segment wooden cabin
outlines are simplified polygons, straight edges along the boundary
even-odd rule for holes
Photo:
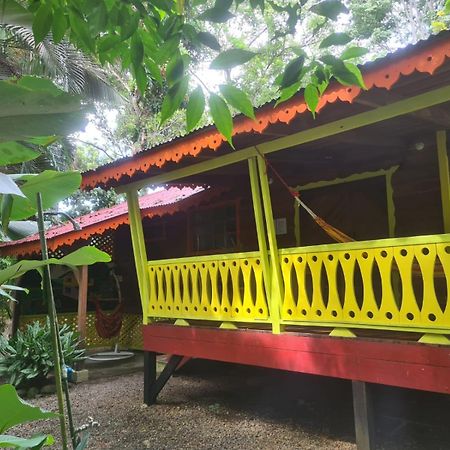
[[[301,93],[279,106],[268,104],[258,109],[256,122],[240,116],[235,119],[232,148],[212,126],[84,174],[84,188],[113,187],[127,195],[133,248],[143,314],[143,332],[146,355],[145,402],[152,403],[183,355],[349,379],[353,381],[358,444],[361,449],[370,447],[370,424],[368,420],[368,382],[448,393],[450,388],[450,191],[447,137],[450,120],[450,33],[442,33],[361,67],[367,89],[333,84],[322,97],[315,120],[307,109]],[[168,217],[165,244],[152,246],[150,231],[142,224],[138,206],[138,192],[141,188],[181,182],[224,190],[220,198],[177,223]],[[159,379],[155,377],[155,355],[160,352],[175,355]],[[329,224],[349,237],[337,243],[329,236]],[[325,221],[315,220],[297,203],[294,192],[313,213]]]
[[[143,347],[146,355],[144,402],[152,403],[183,357],[196,357],[348,379],[353,381],[358,448],[371,448],[370,382],[443,393],[450,393],[450,185],[447,138],[450,119],[450,33],[442,33],[361,67],[367,90],[333,83],[321,99],[316,119],[309,113],[301,93],[282,105],[267,104],[257,109],[255,121],[239,116],[234,120],[233,149],[212,126],[83,174],[83,188],[113,187],[127,196],[130,231],[143,317]],[[141,189],[176,183],[208,187],[221,195],[188,214],[166,217],[163,230],[148,227],[140,214],[138,193]],[[156,379],[156,353],[173,355],[162,375]],[[128,267],[130,280],[136,275],[129,265],[129,254],[118,255]],[[340,243],[330,237],[330,226],[340,232]],[[296,199],[296,195],[318,218],[314,219]],[[161,237],[156,243],[151,234]]]

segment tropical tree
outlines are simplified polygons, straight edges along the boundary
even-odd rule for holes
[[[240,7],[249,5],[252,10],[266,14],[266,8],[272,8],[283,16],[279,27],[267,30],[268,41],[272,42],[295,34],[306,14],[318,17],[318,29],[349,11],[340,0],[327,0],[280,5],[275,2],[260,0],[247,2],[228,0],[186,2],[182,0],[173,0],[149,2],[136,0],[125,2],[117,0],[49,0],[45,2],[29,2],[29,9],[34,15],[32,27],[36,43],[40,43],[51,33],[55,42],[59,42],[66,36],[70,36],[70,41],[102,63],[119,64],[131,74],[140,93],[145,93],[148,84],[158,85],[166,89],[161,108],[160,123],[166,122],[185,101],[187,130],[192,130],[201,121],[207,105],[214,123],[231,144],[232,126],[231,107],[253,118],[255,114],[247,93],[234,85],[233,77],[238,67],[261,55],[266,49],[248,43],[244,48],[229,42],[223,47],[208,29],[208,24],[223,24],[240,14]],[[364,85],[359,70],[350,60],[361,52],[345,48],[351,43],[351,38],[343,33],[331,32],[322,40],[319,53],[314,55],[301,48],[290,48],[282,75],[274,82],[280,101],[285,101],[302,88],[307,88],[307,102],[313,113],[320,97],[333,77],[342,83]],[[222,86],[217,90],[210,89],[193,70],[193,52],[204,47],[210,48],[213,52],[209,68],[223,78]]]

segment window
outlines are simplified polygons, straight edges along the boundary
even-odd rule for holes
[[[200,253],[221,250],[231,250],[236,248],[238,243],[237,210],[237,206],[236,202],[232,202],[205,209],[199,209],[193,212],[190,217],[190,250],[194,253]]]

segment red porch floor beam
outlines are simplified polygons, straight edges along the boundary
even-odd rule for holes
[[[149,351],[251,365],[340,378],[443,393],[450,393],[450,348],[421,344],[358,338],[348,339],[290,333],[275,335],[269,332],[250,330],[229,330],[154,324],[143,327],[144,343],[144,350]]]

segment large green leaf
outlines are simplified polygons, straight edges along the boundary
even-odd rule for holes
[[[0,142],[23,140],[33,137],[56,135],[67,135],[73,132],[81,130],[87,122],[86,113],[88,112],[87,108],[81,106],[80,97],[66,93],[59,89],[51,81],[35,77],[27,76],[16,81],[12,80],[6,80],[0,81],[0,97],[1,101],[0,118]]]
[[[49,32],[52,26],[52,17],[53,19],[52,9],[50,5],[46,3],[41,3],[36,13],[35,19],[33,23],[32,28],[36,44],[42,42]]]
[[[19,196],[23,198],[25,198],[24,194],[19,188],[9,175],[1,173],[0,174],[0,194],[3,194]]]
[[[31,27],[33,22],[33,18],[32,14],[19,3],[15,1],[11,0],[0,0],[0,23],[4,24],[24,26]]]
[[[218,23],[225,23],[234,16],[228,9],[224,9],[216,7],[208,9],[198,16],[198,19],[211,22]]]
[[[91,246],[85,246],[59,259],[55,258],[51,258],[46,261],[38,260],[23,260],[0,271],[0,285],[4,284],[10,280],[14,279],[21,276],[25,273],[32,270],[36,270],[47,265],[58,265],[74,267],[85,265],[91,265],[100,262],[110,262],[111,258],[108,254]],[[1,407],[0,409],[0,420],[1,418]]]
[[[27,236],[35,234],[38,232],[37,222],[33,221],[25,221],[27,220],[4,222],[3,209],[2,211],[2,225],[3,231],[10,239],[15,240],[21,239]]]
[[[58,415],[54,413],[45,411],[37,407],[31,405],[20,399],[14,387],[9,384],[0,385],[0,433],[3,433],[10,428],[17,425],[32,421],[57,417]]]
[[[348,13],[348,10],[341,0],[325,0],[314,5],[309,10],[317,14],[328,18],[329,19],[336,20],[340,13]]]
[[[218,51],[222,50],[220,44],[215,36],[208,32],[199,32],[196,36],[199,41],[204,45],[214,50]]]
[[[355,46],[352,46],[343,51],[340,57],[342,60],[346,60],[361,57],[367,54],[369,51],[367,48]]]
[[[179,107],[186,95],[188,87],[188,77],[186,76],[172,86],[168,91],[163,101],[161,109],[161,124],[168,120]]]
[[[48,435],[39,434],[30,438],[24,438],[8,435],[0,435],[0,448],[12,448],[37,450],[42,448],[44,446],[49,446],[53,444],[54,440],[52,436]]]
[[[325,48],[336,45],[338,46],[341,45],[345,45],[351,41],[352,37],[345,33],[340,32],[336,32],[329,35],[322,40],[320,44],[320,48]]]
[[[245,92],[231,85],[220,85],[220,91],[229,104],[235,108],[240,112],[252,119],[255,119],[255,116],[253,106],[250,100]]]
[[[254,52],[242,49],[230,49],[222,52],[211,62],[210,67],[211,69],[222,70],[227,70],[245,63],[252,59],[257,54]]]
[[[280,87],[283,89],[288,87],[299,81],[302,73],[305,61],[305,55],[301,55],[295,58],[289,62],[286,66],[281,78],[280,83]]]
[[[211,115],[213,119],[214,123],[221,134],[226,138],[228,142],[232,145],[232,137],[233,123],[231,114],[227,105],[223,99],[219,96],[211,92],[209,99],[209,104]]]
[[[58,201],[62,200],[74,192],[79,188],[81,181],[81,174],[78,172],[60,172],[48,170],[36,175],[25,175],[19,179],[22,182],[21,189],[25,197],[14,197],[11,213],[11,220],[21,220],[26,219],[35,214],[37,209],[36,200],[36,195],[39,191],[42,196],[43,209],[47,209],[53,207]]]
[[[205,106],[205,99],[204,94],[202,89],[199,85],[191,94],[187,105],[186,112],[187,132],[191,131],[197,124],[201,118],[204,112]]]
[[[23,162],[32,160],[38,157],[40,153],[18,142],[11,141],[0,143],[0,166],[15,164]]]

